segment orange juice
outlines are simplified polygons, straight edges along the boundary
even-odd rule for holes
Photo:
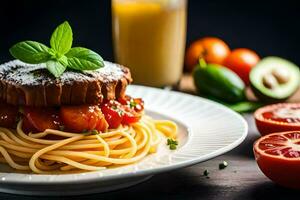
[[[186,0],[112,0],[112,11],[113,33],[114,49],[117,62],[130,68],[135,83],[153,86],[163,86],[176,84],[179,80],[182,70],[186,38]]]

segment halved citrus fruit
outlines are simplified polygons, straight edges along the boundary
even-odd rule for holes
[[[283,186],[291,188],[300,189],[300,131],[290,131],[288,132],[282,132],[270,134],[262,137],[255,142],[253,148],[255,156],[257,162],[259,167],[266,176],[276,183]]]
[[[285,131],[299,130],[300,132],[300,103],[280,103],[278,104],[268,105],[257,110],[254,114],[256,125],[261,135],[265,135],[271,133]]]

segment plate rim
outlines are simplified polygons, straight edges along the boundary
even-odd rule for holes
[[[144,90],[155,90],[161,92],[167,92],[174,93],[178,95],[189,96],[193,98],[199,98],[201,101],[206,102],[223,110],[227,112],[236,117],[240,121],[243,128],[243,131],[238,139],[235,140],[231,143],[223,147],[201,156],[178,163],[173,164],[153,169],[145,169],[134,172],[128,172],[121,174],[116,174],[105,176],[101,176],[97,175],[97,171],[95,172],[86,172],[80,173],[83,175],[88,174],[95,173],[95,176],[88,178],[84,179],[80,179],[75,178],[72,180],[55,180],[48,181],[40,179],[41,178],[36,179],[32,178],[29,182],[28,179],[18,179],[16,176],[14,179],[2,177],[3,175],[12,173],[6,172],[0,172],[0,188],[2,184],[11,184],[34,185],[53,185],[76,184],[82,184],[90,182],[103,181],[109,181],[118,179],[122,179],[134,177],[145,176],[153,175],[186,167],[209,160],[216,157],[221,155],[235,148],[243,142],[247,136],[248,132],[248,125],[244,118],[239,114],[235,112],[223,105],[208,99],[201,97],[197,96],[176,91],[165,90],[163,89],[144,86],[138,85],[131,85],[128,87],[134,88],[134,87],[143,89]],[[41,174],[27,174],[30,176],[67,176],[71,174],[61,174],[49,175]],[[26,174],[22,173],[16,173],[13,175],[20,176],[27,176]],[[153,112],[157,111],[150,110],[149,110]],[[182,123],[181,119],[178,120]],[[189,128],[188,124],[186,128]],[[194,135],[194,133],[191,134]],[[73,182],[76,181],[76,183]]]

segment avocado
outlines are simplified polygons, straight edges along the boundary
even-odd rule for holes
[[[289,61],[282,58],[276,57],[266,57],[259,62],[250,72],[250,79],[251,87],[253,91],[257,98],[263,102],[272,103],[284,101],[297,91],[300,81],[300,74],[299,67],[293,63]]]
[[[245,99],[245,95],[244,90],[245,90],[245,86],[243,82],[234,72],[229,69],[219,65],[213,64],[206,64],[204,60],[201,59],[198,65],[195,67],[193,72],[194,82],[197,89],[198,93],[214,97],[220,100],[222,100],[228,103],[234,103],[239,102]]]

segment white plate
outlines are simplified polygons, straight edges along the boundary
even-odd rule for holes
[[[221,105],[205,99],[194,96],[181,93],[140,86],[129,86],[127,92],[130,96],[141,97],[145,100],[146,113],[156,118],[171,119],[177,122],[179,126],[179,148],[175,151],[168,150],[165,143],[161,144],[157,152],[148,156],[138,163],[122,167],[94,172],[76,174],[60,175],[46,175],[26,174],[16,173],[12,171],[5,165],[0,165],[0,191],[17,194],[40,195],[75,195],[99,192],[104,192],[126,187],[136,184],[146,179],[155,174],[188,166],[216,157],[238,146],[245,138],[247,134],[247,125],[244,119],[238,114]]]

